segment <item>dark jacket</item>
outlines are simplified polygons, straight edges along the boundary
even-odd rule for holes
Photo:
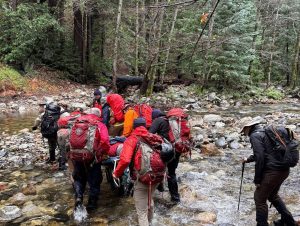
[[[259,125],[255,125],[250,132],[250,142],[252,146],[253,151],[253,155],[248,158],[247,162],[250,162],[255,161],[255,172],[254,183],[256,184],[260,184],[263,176],[264,171],[269,170],[281,171],[282,170],[288,170],[288,168],[282,168],[280,162],[282,158],[281,153],[276,152],[273,150],[273,146],[270,140],[267,136],[264,129]]]
[[[106,103],[105,103],[102,108],[102,122],[106,125],[107,129],[109,127],[110,117],[110,106]]]
[[[169,140],[169,133],[170,129],[168,119],[164,116],[160,116],[153,121],[149,130],[150,133],[157,134],[163,138]]]

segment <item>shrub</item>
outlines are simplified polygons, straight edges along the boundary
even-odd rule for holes
[[[7,90],[22,90],[26,85],[26,80],[20,73],[15,70],[5,66],[0,65],[0,92]]]
[[[267,97],[275,100],[279,100],[283,98],[284,96],[284,95],[281,91],[274,88],[271,88],[267,89],[265,94],[266,94]]]

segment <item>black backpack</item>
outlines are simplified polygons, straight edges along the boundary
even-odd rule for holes
[[[282,157],[281,162],[282,166],[285,167],[294,167],[298,164],[299,160],[299,143],[294,137],[294,132],[288,128],[286,128],[283,126],[278,126],[274,127],[273,125],[265,127],[265,132],[268,137],[271,141],[273,146],[273,150],[276,152],[280,152]]]
[[[46,105],[46,107],[44,115],[42,116],[41,125],[41,132],[43,137],[45,138],[49,138],[54,137],[57,135],[58,127],[57,122],[60,116],[60,107],[56,105],[50,104],[51,105]]]

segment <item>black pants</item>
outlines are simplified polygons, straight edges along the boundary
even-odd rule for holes
[[[102,181],[101,163],[96,163],[91,166],[89,164],[85,164],[82,162],[78,162],[74,161],[73,164],[74,164],[74,168],[73,175],[74,183],[75,197],[78,198],[83,198],[83,195],[85,191],[86,185],[87,181],[89,185],[89,197],[97,199],[100,192],[100,185]]]
[[[176,152],[175,157],[167,166],[168,170],[168,176],[167,178],[168,182],[168,186],[172,201],[180,201],[180,196],[178,192],[178,187],[176,175],[176,169],[178,166],[179,161],[181,153]]]
[[[52,137],[48,138],[49,153],[49,157],[50,161],[55,161],[55,152],[57,145],[57,136]]]
[[[288,226],[295,226],[295,222],[291,214],[286,207],[286,206],[280,197],[279,198],[278,192],[282,184],[289,174],[289,170],[285,171],[265,171],[260,187],[255,190],[254,197],[256,208],[256,216],[257,226],[267,226],[269,225],[267,221],[268,219],[268,211],[267,200],[269,200],[281,215],[281,220]]]

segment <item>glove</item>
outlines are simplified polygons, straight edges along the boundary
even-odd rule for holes
[[[33,126],[32,129],[34,132],[37,128],[37,126]]]

